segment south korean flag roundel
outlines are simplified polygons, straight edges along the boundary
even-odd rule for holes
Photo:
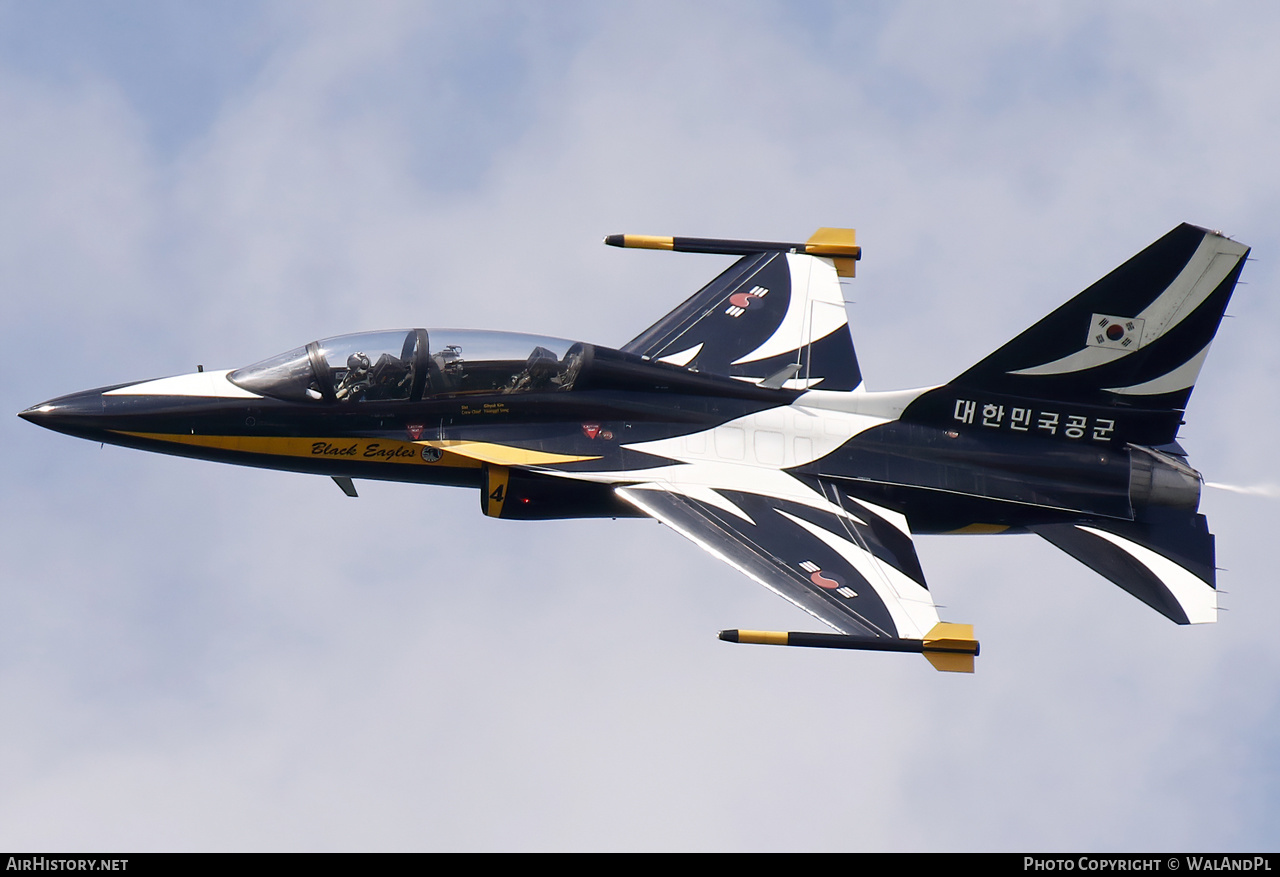
[[[1112,315],[1093,314],[1087,342],[1088,346],[1122,350],[1134,350],[1141,346],[1141,342],[1144,319],[1135,317],[1124,317]]]

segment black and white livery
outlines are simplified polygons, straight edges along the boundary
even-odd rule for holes
[[[650,516],[824,622],[835,634],[723,630],[729,641],[921,652],[939,669],[971,672],[978,645],[969,625],[942,622],[914,550],[916,534],[1037,533],[1178,624],[1216,620],[1215,543],[1198,508],[1201,479],[1176,441],[1184,410],[1249,250],[1216,232],[1182,224],[955,379],[935,387],[891,392],[866,391],[849,332],[839,278],[852,276],[861,253],[852,230],[825,228],[803,243],[611,235],[613,246],[737,255],[734,265],[620,349],[526,334],[421,328],[363,333],[319,340],[244,368],[191,374],[87,391],[52,400],[20,413],[31,422],[90,440],[231,463],[329,475],[352,497],[355,478],[477,487],[484,514],[505,519]]]

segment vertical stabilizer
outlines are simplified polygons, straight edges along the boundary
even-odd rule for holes
[[[773,388],[854,390],[862,380],[848,325],[839,276],[852,276],[857,249],[851,229],[820,229],[807,244],[786,245],[792,249],[765,250],[747,255],[624,347],[625,351],[684,368],[728,376]],[[718,241],[724,252],[737,251],[753,242]],[[838,255],[811,255],[808,250]]]
[[[1215,232],[1183,223],[954,380],[952,384],[1013,396],[1091,405],[1164,410],[1184,410],[1250,248]]]

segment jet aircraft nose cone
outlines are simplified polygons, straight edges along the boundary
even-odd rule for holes
[[[104,409],[103,391],[95,389],[56,398],[31,407],[18,413],[19,417],[36,424],[56,431],[80,434],[83,430],[100,424]]]
[[[30,422],[40,424],[44,415],[48,413],[52,407],[45,403],[31,407],[23,411],[18,412],[18,416]]]

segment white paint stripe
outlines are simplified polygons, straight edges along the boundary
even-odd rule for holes
[[[692,435],[705,435],[704,452],[693,452],[683,436],[624,445],[628,449],[652,454],[689,463],[732,463],[770,469],[788,469],[810,463],[833,452],[855,435],[886,422],[888,418],[836,409],[821,409],[822,424],[819,430],[800,432],[799,421],[803,419],[807,428],[813,425],[810,416],[814,411],[804,411],[802,406],[794,404],[755,412]],[[786,438],[781,463],[775,460],[760,461],[755,459],[753,450],[746,458],[721,456],[716,450],[715,431],[734,428],[744,431],[744,449],[754,449],[755,430],[778,431],[777,417],[785,417],[781,430]],[[805,450],[789,439],[801,434],[812,440]],[[808,394],[796,401],[809,399]]]
[[[847,495],[849,499],[862,506],[887,521],[907,537],[912,536],[907,518],[903,514],[863,499]],[[839,484],[835,483],[834,487],[839,490]]]
[[[1126,387],[1106,388],[1108,392],[1127,395],[1157,395],[1191,388],[1195,383],[1209,350],[1208,344],[1202,350],[1185,363],[1164,375],[1146,382]]]
[[[631,485],[628,489],[675,493],[725,511],[741,519],[754,526],[756,522],[739,507],[711,487],[699,485],[681,485],[678,490],[672,486],[651,482],[652,483]]]
[[[1197,576],[1177,563],[1150,549],[1104,530],[1077,524],[1077,528],[1112,543],[1129,554],[1141,563],[1162,582],[1185,612],[1191,623],[1209,623],[1217,621],[1217,591]]]
[[[883,421],[897,420],[908,406],[923,394],[938,387],[928,387],[896,391],[870,392],[861,389],[850,392],[841,391],[811,390],[792,403],[794,410],[812,413],[819,411],[837,411],[877,418]]]
[[[920,639],[940,621],[936,607],[928,591],[897,569],[880,561],[868,552],[826,529],[779,510],[779,514],[792,521],[841,555],[871,585],[886,607],[901,638]]]
[[[1077,352],[1049,363],[1029,368],[1012,371],[1008,374],[1029,375],[1049,375],[1076,372],[1106,364],[1128,355],[1132,351],[1113,348],[1106,348],[1087,346]]]
[[[1194,256],[1169,289],[1138,314],[1146,322],[1141,347],[1145,347],[1179,324],[1199,306],[1223,281],[1239,261],[1245,250],[1243,246],[1209,235],[1202,243]],[[1219,244],[1233,245],[1228,247]]]
[[[690,362],[694,359],[704,346],[704,342],[701,342],[691,348],[659,358],[659,362],[666,363],[682,367],[686,366]]]
[[[756,349],[731,364],[736,365],[758,361],[794,351],[847,325],[847,317],[838,277],[830,259],[797,254],[787,254],[791,286],[787,312],[775,332]],[[839,308],[821,308],[815,314],[809,303],[816,301],[837,305]]]
[[[1220,236],[1210,233],[1205,235],[1192,257],[1169,286],[1135,317],[1145,320],[1143,336],[1138,346],[1128,350],[1094,347],[1088,347],[1060,359],[1034,367],[1009,372],[1010,374],[1043,375],[1071,373],[1106,364],[1140,349],[1145,349],[1189,316],[1223,281],[1247,251],[1247,247]]]
[[[596,472],[568,471],[545,468],[538,470],[546,474],[565,478],[630,488],[653,489],[650,484],[675,494],[707,502],[700,492],[704,490],[722,491],[731,490],[771,499],[788,501],[847,519],[865,527],[866,522],[830,501],[787,472],[737,464],[700,463],[657,467],[641,470]],[[751,519],[739,511],[734,513],[746,520]],[[717,498],[724,502],[730,502],[722,497]]]
[[[153,380],[114,389],[103,394],[116,396],[141,395],[181,396],[219,398],[239,398],[256,399],[262,396],[243,389],[227,380],[226,376],[232,370],[221,370],[192,373]]]

